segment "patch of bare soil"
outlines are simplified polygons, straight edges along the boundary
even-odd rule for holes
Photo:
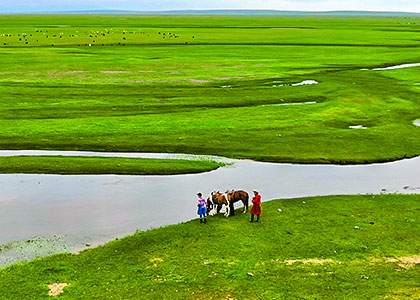
[[[165,80],[138,80],[130,81],[130,83],[168,83],[187,81],[194,84],[201,84],[208,83],[211,81],[207,80],[191,79],[169,79]]]
[[[300,262],[304,264],[321,264],[321,265],[325,263],[334,263],[335,261],[331,259],[299,259],[297,260],[287,260],[283,261],[285,264],[290,265]]]
[[[211,79],[218,80],[229,80],[235,78],[233,77],[215,77]]]
[[[222,68],[242,68],[245,66],[243,65],[234,65],[232,66],[226,66]]]
[[[388,258],[390,257],[379,258],[373,257],[369,259],[370,263],[374,265],[388,263],[397,263],[399,267],[395,270],[397,271],[401,271],[403,269],[410,269],[414,267],[419,264],[420,264],[420,255],[415,255],[413,256],[402,257],[398,257]]]
[[[216,291],[201,291],[197,292],[192,292],[192,294],[186,299],[202,300],[200,299],[213,300],[236,300],[239,298],[235,298],[232,294],[228,292]],[[257,299],[255,298],[249,298],[252,299]]]
[[[146,267],[147,269],[148,267],[148,269],[157,267],[159,264],[163,262],[163,259],[158,257],[156,258],[152,258],[148,260],[152,263],[152,264]]]
[[[68,283],[52,283],[54,284],[50,284],[47,286],[51,289],[50,290],[48,293],[49,296],[57,296],[65,291],[63,291],[64,287],[65,287],[69,285]]]
[[[390,291],[390,292],[385,295],[383,295],[381,299],[386,300],[393,300],[420,299],[420,288],[418,287],[407,286],[407,287],[398,288],[398,289]]]
[[[409,269],[414,267],[415,265],[420,264],[420,255],[415,255],[417,256],[404,257],[390,258],[386,261],[389,262],[394,263],[398,263],[398,266],[404,269]]]
[[[101,71],[102,74],[125,74],[130,73],[132,72],[126,71],[121,71],[110,70],[106,71]]]
[[[67,71],[63,72],[60,74],[65,75],[78,74],[85,73],[88,71]]]
[[[205,80],[191,79],[186,79],[191,83],[198,84],[202,84],[210,82],[209,80]]]
[[[162,83],[175,82],[179,82],[182,80],[176,79],[169,79],[167,80],[138,80],[130,81],[130,83],[157,83],[161,82]]]

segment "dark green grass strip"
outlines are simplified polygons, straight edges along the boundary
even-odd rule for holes
[[[221,216],[209,218],[208,224],[200,224],[198,220],[139,233],[77,255],[63,254],[8,267],[0,271],[1,299],[49,299],[47,284],[58,282],[69,283],[59,299],[295,299],[415,299],[419,296],[420,264],[401,266],[398,258],[419,256],[420,240],[419,212],[420,208],[420,195],[358,195],[354,196],[333,196],[298,199],[284,199],[262,203],[262,224],[248,222],[249,214],[243,215],[238,210],[236,216],[229,218]],[[191,210],[195,209],[192,201]]]
[[[138,175],[166,175],[196,173],[206,172],[217,169],[224,164],[211,161],[198,161],[170,159],[154,159],[132,158],[113,158],[91,157],[71,157],[49,156],[40,156],[38,157],[0,157],[0,173],[17,173],[40,174],[115,174]]]

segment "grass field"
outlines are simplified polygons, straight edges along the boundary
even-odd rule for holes
[[[262,223],[248,223],[249,214],[239,214],[230,218],[219,216],[209,218],[208,224],[201,224],[196,220],[139,233],[94,249],[85,251],[78,255],[62,254],[12,266],[0,270],[0,299],[50,299],[48,284],[57,283],[68,283],[59,299],[359,299],[418,299],[420,295],[420,229],[419,225],[420,195],[361,195],[355,196],[334,196],[296,199],[283,199],[263,203]]]
[[[145,175],[165,175],[184,174],[199,173],[214,170],[224,165],[213,161],[199,161],[172,159],[152,159],[130,158],[112,158],[90,157],[82,157],[42,156],[36,157],[0,157],[0,174],[22,173],[35,174],[110,174]]]
[[[412,123],[420,117],[420,67],[386,71],[373,71],[379,67],[420,62],[420,17],[359,17],[107,16],[0,15],[0,149],[80,150],[209,154],[276,162],[357,164],[395,160],[420,155],[420,129]],[[50,299],[48,284],[66,283],[62,299],[420,299],[420,258],[419,195],[358,195],[275,200],[263,203],[262,224],[247,223],[249,216],[238,213],[233,218],[213,217],[204,225],[195,220],[136,234],[75,255],[61,254],[0,269],[0,299]],[[0,173],[117,174],[173,174],[209,171],[222,165],[209,161],[60,157],[1,157]],[[301,84],[309,80],[314,84]]]
[[[420,128],[414,126],[413,121],[420,117],[419,84],[420,67],[390,71],[361,70],[397,64],[420,62],[419,18],[282,17],[130,16],[14,16],[1,15],[0,20],[0,46],[2,57],[0,68],[0,148],[164,152],[210,154],[277,162],[320,163],[361,163],[395,160],[420,154]],[[318,85],[293,85],[306,80],[316,80]],[[303,106],[280,104],[312,102]],[[368,129],[349,129],[360,124]]]

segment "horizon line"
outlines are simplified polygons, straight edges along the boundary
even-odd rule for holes
[[[163,10],[135,10],[113,9],[87,9],[85,10],[63,10],[41,11],[24,11],[4,12],[0,12],[0,15],[11,14],[67,14],[71,14],[73,13],[82,14],[86,13],[87,14],[95,12],[122,12],[140,14],[167,13],[192,12],[203,12],[201,13],[210,12],[261,12],[286,13],[355,13],[364,13],[391,14],[395,13],[408,14],[420,14],[420,12],[414,11],[399,11],[391,10],[393,11],[381,10],[357,10],[359,9],[351,10],[288,10],[266,9],[185,9]]]

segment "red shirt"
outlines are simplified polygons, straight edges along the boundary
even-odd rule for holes
[[[261,203],[261,197],[258,193],[253,199],[252,202],[253,204],[260,205]]]

